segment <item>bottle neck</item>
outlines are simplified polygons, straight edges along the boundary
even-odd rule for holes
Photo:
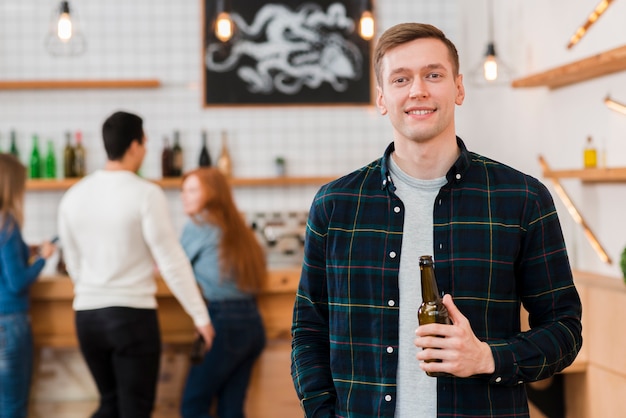
[[[421,284],[422,288],[422,296],[423,302],[437,302],[440,298],[436,281],[432,259],[430,260],[420,259]]]

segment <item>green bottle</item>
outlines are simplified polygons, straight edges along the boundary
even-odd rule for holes
[[[19,151],[17,147],[16,138],[16,134],[15,130],[12,130],[10,136],[11,143],[10,144],[10,150],[9,152],[17,158],[19,159]]]
[[[52,179],[56,179],[56,159],[55,155],[54,144],[52,140],[49,140],[45,162],[45,178]]]
[[[30,158],[30,165],[29,163],[30,172],[29,170],[30,178],[34,179],[41,178],[42,174],[42,163],[39,150],[38,143],[38,137],[35,133],[33,136],[33,146]]]

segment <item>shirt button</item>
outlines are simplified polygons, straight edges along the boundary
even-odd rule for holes
[[[455,177],[456,177],[457,180],[460,180],[461,178],[461,174],[457,173]]]
[[[387,353],[391,354],[391,352],[392,354],[394,350],[393,347],[387,347]]]
[[[392,399],[391,395],[385,395],[385,401],[390,402]]]
[[[388,306],[392,306],[391,307],[395,306],[395,301],[393,300],[389,300],[388,302]]]
[[[401,209],[399,208],[401,207],[395,206],[397,207],[393,207],[395,208],[393,209],[395,213],[399,213]]]
[[[501,377],[497,377],[495,380],[496,383],[499,383],[503,380],[502,379]]]
[[[395,258],[397,254],[395,253],[397,252],[391,251],[389,254],[389,255],[391,258]]]

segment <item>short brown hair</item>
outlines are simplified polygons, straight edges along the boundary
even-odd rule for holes
[[[450,58],[452,64],[454,76],[459,75],[459,59],[457,50],[455,46],[445,35],[442,31],[433,25],[420,23],[401,23],[386,30],[381,36],[378,41],[374,51],[374,69],[377,83],[380,86],[382,82],[382,60],[385,54],[390,50],[396,47],[416,39],[431,38],[437,39],[443,42],[448,49]]]

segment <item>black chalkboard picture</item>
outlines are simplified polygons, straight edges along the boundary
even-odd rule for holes
[[[329,105],[339,104],[368,105],[372,103],[371,92],[371,42],[361,38],[358,33],[358,26],[364,3],[371,4],[363,1],[314,1],[282,0],[275,2],[256,0],[204,0],[203,51],[204,106],[227,105],[287,105],[291,104],[312,105],[320,104]],[[216,16],[223,11],[225,3],[234,25],[233,36],[226,42],[219,40],[215,33]]]

